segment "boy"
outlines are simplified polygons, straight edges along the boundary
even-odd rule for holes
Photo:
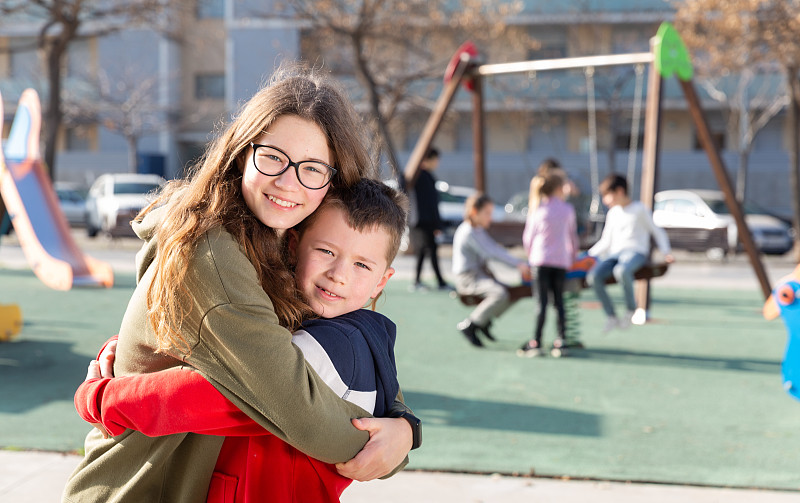
[[[607,321],[602,332],[607,332],[615,328],[625,329],[629,327],[636,310],[633,288],[634,273],[646,263],[650,250],[650,239],[653,238],[667,263],[673,262],[669,241],[665,231],[654,224],[651,213],[640,201],[632,201],[628,195],[627,180],[620,175],[610,174],[604,179],[599,188],[603,203],[609,208],[600,240],[588,250],[589,256],[598,257],[598,262],[587,273],[587,283],[592,286],[607,316]],[[606,290],[605,281],[613,275],[622,286],[627,310],[622,318],[618,319]],[[636,315],[637,321],[644,318],[641,314]]]
[[[380,314],[362,308],[371,300],[372,308],[394,270],[389,266],[396,255],[405,225],[407,201],[401,193],[373,180],[362,180],[350,189],[332,190],[316,212],[305,219],[289,237],[289,250],[294,262],[298,289],[314,312],[322,318],[307,321],[294,335],[293,341],[325,382],[342,397],[377,415],[386,414],[399,389],[393,352],[395,326]],[[268,433],[235,407],[198,373],[179,368],[131,377],[100,379],[97,362],[91,362],[87,380],[76,393],[75,403],[81,417],[94,424],[98,423],[115,436],[127,428],[136,429],[147,435],[162,435],[188,431],[227,436],[220,452],[208,492],[208,501],[261,501],[336,501],[350,480],[337,474],[335,467],[309,457]],[[415,436],[415,447],[422,441],[418,429]]]

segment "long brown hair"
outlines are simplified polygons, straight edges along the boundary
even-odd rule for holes
[[[190,181],[174,181],[169,183],[156,201],[137,216],[139,221],[154,207],[166,205],[165,217],[157,231],[156,273],[147,295],[148,318],[157,338],[159,351],[175,348],[189,349],[180,331],[182,322],[192,309],[192,293],[185,288],[184,279],[198,241],[208,230],[222,227],[237,241],[252,264],[263,288],[268,292],[280,324],[290,329],[296,327],[309,309],[296,292],[293,278],[283,258],[281,238],[275,230],[262,224],[246,205],[241,188],[247,150],[250,142],[267,130],[277,119],[285,115],[294,115],[316,123],[326,135],[334,166],[338,171],[331,184],[349,186],[366,176],[374,176],[374,169],[371,165],[361,122],[342,89],[321,72],[298,64],[284,65],[274,73],[269,82],[248,101],[228,126],[211,142],[202,158],[192,167]]]

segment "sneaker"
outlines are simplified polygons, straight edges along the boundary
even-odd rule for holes
[[[542,356],[542,352],[535,340],[532,340],[525,343],[521,348],[516,351],[517,356],[530,358]]]
[[[457,324],[457,328],[465,337],[471,344],[477,347],[482,347],[483,345],[477,337],[476,332],[477,326],[473,322],[467,319]]]
[[[551,356],[555,358],[559,358],[567,355],[567,347],[566,342],[562,339],[556,339],[553,343],[550,352]]]
[[[491,326],[491,321],[484,326],[485,327],[476,326],[477,330],[481,333],[488,339],[491,341],[496,341],[496,338],[490,333],[489,329]]]
[[[640,326],[645,324],[647,320],[647,313],[645,309],[641,308],[637,308],[633,314],[631,318],[631,322],[632,324]]]
[[[606,322],[602,330],[603,333],[607,333],[614,329],[619,327],[620,326],[620,322],[619,321],[616,317],[612,316],[613,317],[608,317]]]
[[[441,284],[438,286],[438,290],[441,291],[451,292],[455,292],[455,288],[451,285],[444,283],[446,284]]]
[[[623,330],[629,328],[631,324],[631,320],[634,314],[634,311],[627,311],[619,321],[618,323],[618,327]]]

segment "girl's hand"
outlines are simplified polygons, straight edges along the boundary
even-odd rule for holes
[[[87,371],[87,375],[85,380],[114,377],[113,370],[113,366],[117,344],[116,339],[107,344],[99,356],[99,360],[94,360],[90,361]],[[104,439],[110,438],[108,430],[100,423],[89,423],[100,431]]]
[[[104,347],[98,359],[100,375],[99,377],[107,378],[114,377],[113,367],[118,340],[113,340]]]
[[[345,463],[337,463],[336,468],[340,475],[359,481],[369,481],[386,475],[401,464],[411,449],[413,441],[411,427],[404,418],[363,418],[352,420],[353,425],[358,429],[368,431],[370,435],[370,439],[361,451],[352,459]]]
[[[523,263],[518,265],[518,269],[524,282],[532,282],[532,274],[530,266]]]
[[[88,367],[87,374],[85,380],[86,381],[93,379],[101,378],[101,372],[99,366],[98,360],[91,360]]]

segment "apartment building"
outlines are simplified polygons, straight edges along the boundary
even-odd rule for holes
[[[304,24],[272,13],[280,11],[279,2],[247,0],[199,0],[194,13],[186,18],[181,41],[168,40],[152,32],[133,29],[100,38],[86,38],[72,44],[66,64],[66,89],[87,89],[85,82],[99,77],[130,90],[147,81],[152,105],[163,120],[139,139],[140,169],[160,169],[168,177],[181,175],[189,162],[199,156],[216,127],[249,98],[281,60],[299,58],[325,63],[351,85],[355,102],[363,97],[348,65],[336,65],[315,41],[316,31]],[[600,178],[610,171],[627,172],[632,135],[636,141],[637,166],[641,163],[641,135],[645,113],[634,114],[641,82],[646,82],[647,69],[638,77],[636,65],[595,70],[589,80],[584,69],[519,74],[486,79],[485,100],[487,191],[501,203],[526,186],[541,159],[558,157],[583,190],[589,192],[592,166]],[[522,10],[507,20],[503,35],[479,47],[483,61],[490,63],[622,53],[645,52],[660,23],[673,19],[673,6],[666,0],[547,1],[525,0]],[[712,188],[716,185],[705,155],[701,150],[677,83],[667,81],[664,88],[660,166],[658,188]],[[101,172],[130,171],[129,143],[106,123],[75,121],[67,124],[59,134],[57,178],[88,183]],[[750,158],[748,197],[778,213],[789,214],[787,130],[783,111],[768,123],[755,140]],[[0,21],[0,84],[8,123],[21,89],[32,86],[44,95],[47,88],[34,40],[41,23],[34,19]],[[439,177],[455,185],[473,185],[471,106],[469,92],[461,90],[434,142],[442,153]],[[728,123],[729,106],[712,99],[701,89],[705,111],[733,178],[737,163],[738,132]],[[427,118],[427,111],[409,107],[390,127],[401,164],[408,158]],[[446,61],[462,40],[440,40],[442,61]],[[520,49],[513,41],[526,36],[540,42],[535,48]],[[420,86],[432,104],[442,84]],[[440,38],[447,39],[447,30],[441,30]]]

